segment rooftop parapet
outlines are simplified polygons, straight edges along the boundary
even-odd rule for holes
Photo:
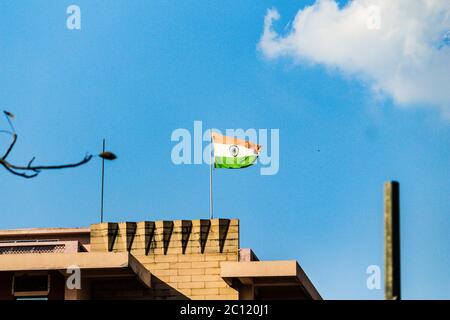
[[[175,254],[186,254],[225,253],[238,252],[239,246],[239,219],[214,219],[210,220],[189,220],[128,222],[114,223],[110,222],[91,225],[91,252],[130,252],[136,255],[147,255],[156,254],[160,255]]]

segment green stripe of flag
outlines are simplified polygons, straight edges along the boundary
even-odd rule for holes
[[[215,162],[214,164],[215,168],[219,168],[236,169],[245,168],[250,166],[253,165],[257,158],[256,154],[251,156],[241,157],[215,157]]]

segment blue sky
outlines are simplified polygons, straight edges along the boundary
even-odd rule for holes
[[[383,299],[383,291],[366,289],[366,268],[370,265],[383,265],[383,182],[395,179],[401,183],[402,287],[404,298],[450,299],[450,170],[450,123],[438,110],[419,103],[411,107],[400,106],[391,97],[376,97],[366,82],[316,64],[295,64],[287,58],[267,60],[258,48],[267,9],[275,6],[283,17],[273,25],[281,32],[299,10],[315,1],[162,1],[158,0],[110,1],[23,1],[0,2],[0,106],[16,114],[15,126],[20,138],[9,161],[24,164],[35,155],[37,164],[79,160],[86,152],[99,153],[103,136],[120,159],[107,164],[105,214],[108,221],[174,220],[208,218],[209,174],[207,165],[174,165],[171,161],[171,133],[178,128],[193,130],[193,122],[201,119],[205,128],[275,128],[280,130],[280,171],[274,176],[260,176],[258,165],[244,170],[215,172],[215,211],[220,217],[241,219],[241,247],[251,247],[261,259],[297,259],[325,299]],[[86,226],[99,221],[100,161],[94,161],[78,169],[42,173],[37,179],[27,180],[0,171],[2,203],[0,229]],[[66,7],[76,3],[82,10],[82,30],[66,29]],[[0,137],[0,144],[7,147],[7,135]]]

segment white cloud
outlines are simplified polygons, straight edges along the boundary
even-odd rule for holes
[[[450,0],[353,0],[341,9],[334,0],[318,0],[315,4],[299,10],[288,33],[281,35],[274,30],[273,22],[281,17],[276,9],[269,9],[264,22],[264,31],[258,46],[269,60],[284,56],[292,58],[298,63],[314,63],[337,69],[346,74],[355,75],[370,84],[373,91],[390,96],[400,106],[423,105],[436,107],[450,117]]]

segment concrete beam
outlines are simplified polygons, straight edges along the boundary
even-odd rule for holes
[[[108,270],[108,273],[111,269],[120,270],[124,270],[128,269],[130,273],[134,273],[141,282],[149,288],[151,287],[151,273],[136,259],[130,253],[113,253],[89,252],[91,253],[49,254],[21,254],[0,256],[0,272],[34,271],[45,270],[65,270],[71,266],[76,265],[82,270],[100,270]]]
[[[288,261],[262,261],[240,262],[221,262],[221,277],[229,283],[234,283],[237,278],[242,284],[247,285],[252,282],[255,287],[260,283],[269,282],[273,279],[273,286],[287,286],[285,285],[301,286],[308,295],[314,299],[322,299],[320,295],[299,265],[295,260]]]

